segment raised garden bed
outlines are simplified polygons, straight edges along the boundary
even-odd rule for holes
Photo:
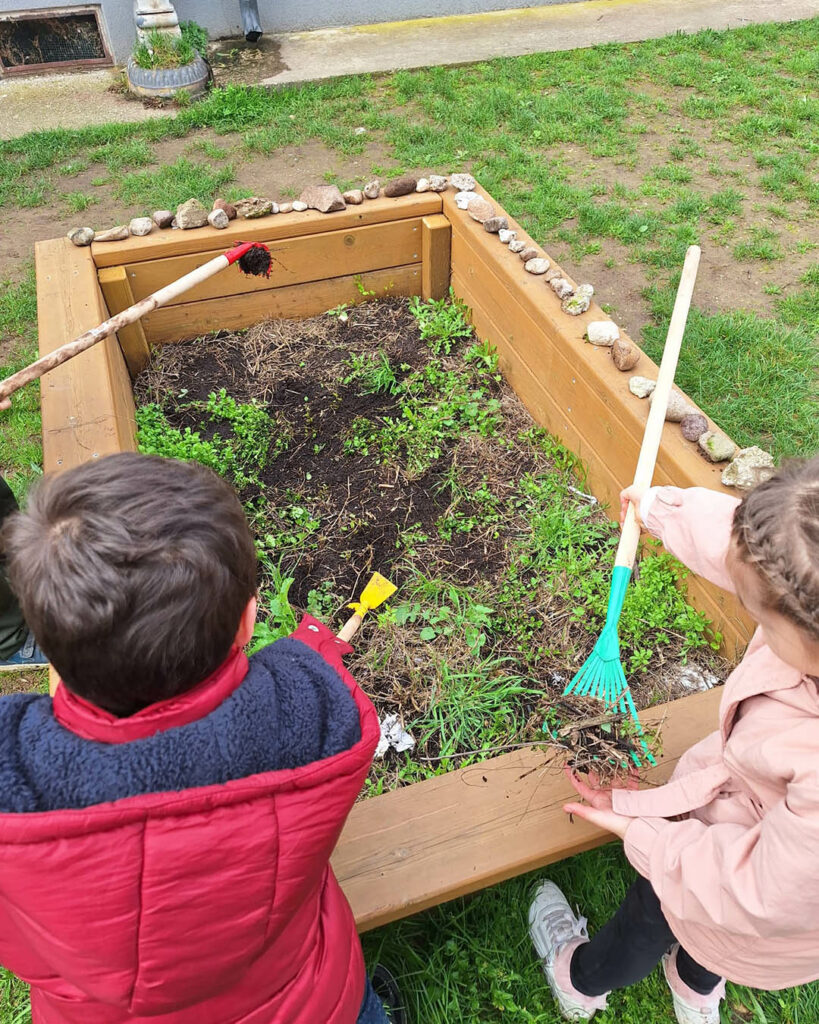
[[[556,742],[582,763],[630,747],[629,736],[583,699],[563,700],[562,689],[590,651],[602,625],[616,529],[593,497],[583,491],[582,469],[572,455],[535,423],[497,369],[497,356],[474,336],[460,303],[411,299],[375,301],[303,321],[269,320],[249,329],[155,349],[150,365],[135,380],[139,448],[146,452],[202,461],[234,482],[248,511],[263,564],[257,645],[289,633],[304,609],[339,628],[363,581],[375,570],[392,577],[400,591],[362,638],[350,667],[375,702],[381,718],[396,716],[418,741],[414,749],[376,759],[370,788],[379,791],[487,757],[521,743]],[[647,558],[628,596],[621,631],[638,708],[668,701],[715,680],[722,669],[711,648],[718,645],[702,616],[686,604],[673,558]]]
[[[468,306],[477,337],[494,347],[506,386],[492,379],[490,349],[478,347],[486,358],[484,413],[495,400],[510,418],[497,440],[514,446],[498,484],[504,510],[526,472],[561,485],[561,508],[594,525],[599,562],[607,529],[590,518],[587,500],[570,491],[565,458],[554,445],[540,439],[523,443],[514,435],[524,416],[507,389],[511,387],[537,422],[580,457],[587,473],[582,487],[612,508],[620,487],[632,474],[647,408],[628,391],[628,375],[617,370],[607,350],[583,344],[587,323],[607,318],[595,304],[582,316],[568,317],[543,279],[524,272],[519,258],[458,208],[453,192],[378,199],[325,217],[315,211],[231,224],[226,230],[168,231],[79,249],[63,238],[39,244],[36,250],[41,351],[46,352],[117,311],[240,239],[266,241],[275,257],[270,281],[249,280],[229,271],[43,379],[44,466],[50,471],[136,445],[131,375],[145,369],[150,347],[219,331],[239,331],[267,318],[304,319],[378,295],[441,299],[449,289]],[[563,783],[539,771],[545,760],[524,749],[362,803],[351,818],[335,862],[364,928],[603,841],[605,835],[587,825],[570,827],[558,815]],[[476,530],[440,535],[441,516],[463,525],[449,492],[426,487],[427,519],[437,532],[437,559],[448,547],[456,553],[454,582],[467,592],[485,586],[476,605],[496,608],[489,594],[504,570],[488,515]],[[667,774],[681,748],[715,727],[716,693],[681,698],[652,714],[652,721],[666,720],[658,779]],[[719,472],[669,423],[660,453],[656,482],[719,487]],[[326,601],[325,612],[355,589],[354,568],[332,568],[343,547],[313,550],[315,575],[293,585],[298,604]],[[716,625],[730,659],[749,637],[749,625],[732,599],[693,577],[687,581],[688,596]],[[364,395],[353,365],[345,360],[334,381],[346,411],[372,421],[390,409],[383,396]],[[452,439],[452,452],[478,444],[463,464],[470,493],[460,511],[474,518],[485,462],[480,428]],[[438,642],[421,630],[441,632],[440,623],[423,620],[430,595],[404,587],[396,603],[418,607],[410,657],[429,658]],[[374,348],[360,333],[375,312],[356,310],[346,328],[322,318],[353,356],[357,330],[364,372]],[[392,534],[381,521],[372,567],[382,569],[391,542],[412,571],[405,530]],[[192,398],[205,403],[219,377],[215,374],[166,409],[167,416],[201,421],[202,410],[177,408]],[[581,656],[592,629],[578,635],[569,610],[558,660]],[[198,351],[224,354],[228,338],[158,356],[167,373]],[[290,466],[301,498],[327,468],[318,451],[314,463]],[[410,353],[386,353],[411,368],[398,371],[398,383],[432,363],[419,345]],[[374,454],[351,451],[335,464],[367,465],[377,490],[385,467]],[[400,623],[386,622],[368,631],[360,647],[390,657],[382,645]],[[504,521],[504,542],[524,533],[528,507]],[[478,621],[475,628],[502,658],[504,633]],[[346,437],[379,450],[378,432],[350,427]],[[304,394],[272,413],[290,408],[305,427]],[[520,818],[507,813],[522,800],[530,811],[524,839]],[[544,656],[537,673],[560,671],[557,661]],[[644,355],[637,371],[651,378],[657,369]],[[443,360],[463,361],[468,339]],[[380,498],[371,509],[376,518],[391,515]],[[531,717],[543,700],[535,694],[523,710]],[[309,406],[322,404],[314,384],[306,392]],[[479,539],[476,561],[470,560],[470,534]],[[402,486],[399,507],[403,511],[412,491]],[[364,671],[384,681],[384,664]],[[411,691],[412,681],[395,674],[397,685]],[[406,310],[393,306],[387,315],[405,319]],[[479,357],[462,372],[480,374]],[[274,364],[268,370],[272,398],[276,384]],[[396,696],[379,693],[383,711]],[[227,396],[242,401],[253,396],[229,391]],[[399,441],[397,462],[408,459]]]

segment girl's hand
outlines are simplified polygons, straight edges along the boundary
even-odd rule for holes
[[[601,788],[595,775],[590,773],[588,784],[578,775],[567,768],[566,773],[574,788],[586,803],[570,803],[563,806],[565,812],[582,818],[618,836],[622,839],[633,819],[616,813],[612,808],[612,789]],[[628,780],[628,788],[636,787],[636,780]]]
[[[623,525],[628,509],[629,503],[633,504],[637,522],[642,529],[643,525],[639,515],[639,509],[641,500],[645,493],[646,488],[631,485],[620,492],[620,524]]]

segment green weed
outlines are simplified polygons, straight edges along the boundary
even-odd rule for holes
[[[64,198],[71,212],[76,213],[82,212],[94,203],[98,202],[98,197],[78,191],[64,194]]]
[[[287,445],[287,435],[279,432],[274,433],[274,423],[265,411],[253,403],[239,404],[222,389],[217,393],[212,393],[202,407],[203,425],[198,431],[187,426],[182,429],[171,426],[160,406],[150,402],[137,408],[138,439],[140,451],[185,461],[197,461],[233,481],[239,489],[257,481],[257,471],[262,468]],[[203,438],[202,431],[212,432],[211,439]]]
[[[297,619],[289,600],[289,590],[295,580],[283,574],[280,563],[273,561],[263,549],[260,553],[263,581],[260,593],[259,611],[248,653],[253,654],[277,640],[291,634],[297,626]]]
[[[466,316],[466,307],[450,292],[450,299],[432,300],[423,301],[418,295],[410,298],[409,308],[419,326],[421,338],[427,342],[432,352],[436,355],[442,353],[449,355],[458,341],[470,335],[471,329]]]

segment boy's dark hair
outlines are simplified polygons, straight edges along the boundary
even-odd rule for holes
[[[786,463],[773,476],[750,491],[735,512],[732,534],[738,556],[744,562],[756,568],[763,586],[763,599],[768,606],[786,617],[815,639],[819,639],[819,455],[807,461]]]
[[[198,464],[123,452],[44,479],[29,495],[26,511],[9,517],[0,536],[9,578],[30,628],[69,690],[121,717],[190,689],[214,671],[229,653],[243,610],[256,590],[256,554],[246,517],[234,490],[214,473]]]

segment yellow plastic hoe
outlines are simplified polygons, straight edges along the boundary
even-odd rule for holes
[[[383,576],[376,572],[372,576],[364,588],[358,601],[348,605],[354,612],[337,635],[342,640],[349,641],[359,629],[366,614],[380,605],[397,591],[397,587]]]

